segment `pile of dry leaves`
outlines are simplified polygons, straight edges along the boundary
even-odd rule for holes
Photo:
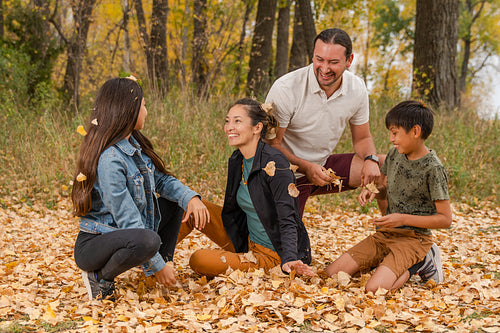
[[[306,278],[283,275],[278,268],[268,274],[261,271],[245,273],[234,271],[208,282],[193,272],[187,264],[189,256],[195,249],[214,246],[208,239],[196,232],[181,243],[176,253],[176,268],[178,272],[178,287],[164,288],[157,285],[153,278],[146,279],[140,270],[134,269],[117,277],[118,300],[114,302],[89,301],[72,255],[73,245],[78,228],[78,221],[71,216],[69,202],[62,200],[54,211],[35,206],[3,201],[0,211],[0,331],[54,331],[58,330],[81,331],[155,332],[166,331],[183,332],[264,332],[403,331],[457,331],[500,332],[500,254],[499,225],[500,207],[493,207],[480,211],[464,205],[454,205],[454,220],[451,228],[434,232],[442,253],[445,282],[439,285],[433,283],[421,284],[418,277],[414,277],[400,290],[388,293],[381,290],[375,294],[365,294],[364,285],[368,275],[352,278],[344,274],[328,279],[321,270],[349,247],[374,231],[369,222],[375,212],[366,215],[355,212],[337,211],[321,215],[308,212],[304,218],[311,239],[314,259],[312,264],[318,272],[318,277]]]

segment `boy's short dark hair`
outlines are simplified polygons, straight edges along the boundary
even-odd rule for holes
[[[392,125],[398,126],[404,128],[407,133],[416,125],[420,125],[422,132],[422,139],[427,139],[432,132],[434,123],[433,116],[434,112],[422,102],[413,100],[408,100],[400,103],[393,107],[387,114],[385,120],[386,127],[388,128]]]

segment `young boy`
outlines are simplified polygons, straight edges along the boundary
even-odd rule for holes
[[[386,200],[381,217],[372,219],[377,231],[350,249],[327,267],[326,272],[330,276],[341,271],[351,274],[361,271],[367,271],[374,267],[378,267],[365,286],[366,291],[374,292],[380,287],[391,291],[400,287],[411,277],[408,269],[425,258],[431,247],[438,249],[433,243],[431,229],[447,228],[451,225],[452,217],[448,191],[448,176],[441,162],[433,151],[429,150],[424,142],[432,132],[433,124],[433,112],[422,103],[417,101],[407,101],[399,103],[386,114],[386,126],[390,132],[390,141],[394,146],[389,152],[381,169],[382,175],[377,195],[365,188],[357,199],[362,206],[376,198]]]

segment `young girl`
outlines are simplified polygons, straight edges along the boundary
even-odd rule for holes
[[[83,270],[82,275],[90,299],[113,299],[115,277],[133,267],[141,264],[146,276],[154,275],[161,284],[169,286],[176,283],[175,270],[165,262],[172,261],[178,232],[185,211],[184,222],[191,216],[194,224],[203,227],[209,219],[209,212],[196,193],[184,185],[167,171],[164,163],[154,151],[151,143],[140,131],[144,125],[147,112],[142,88],[133,77],[109,79],[99,90],[88,126],[88,134],[84,137],[78,159],[72,195],[75,214],[81,217],[80,230],[75,244],[74,255],[77,266]]]
[[[222,248],[220,249],[204,249],[194,252],[190,259],[190,265],[195,272],[210,278],[223,273],[229,268],[247,271],[252,268],[263,268],[267,270],[281,264],[282,271],[289,272],[294,268],[299,274],[315,275],[308,265],[311,261],[311,254],[309,238],[300,216],[297,199],[289,194],[289,186],[295,184],[295,179],[289,163],[283,154],[262,141],[270,130],[276,130],[277,122],[273,116],[266,113],[258,102],[251,99],[241,99],[231,107],[226,117],[224,129],[230,145],[237,148],[229,160],[226,193],[223,207],[205,202],[210,212],[211,222],[201,231]],[[178,239],[178,243],[197,226],[192,221],[182,224]]]

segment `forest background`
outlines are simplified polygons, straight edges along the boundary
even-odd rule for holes
[[[0,0],[0,332],[115,331],[157,332],[170,331],[209,332],[262,331],[273,332],[415,332],[499,332],[499,238],[500,204],[497,195],[500,178],[499,120],[491,117],[493,95],[488,77],[498,77],[500,30],[500,0],[244,0],[226,1],[204,0]],[[73,244],[79,227],[69,200],[75,172],[75,160],[97,89],[110,77],[134,75],[143,83],[148,110],[145,133],[176,176],[212,202],[222,203],[226,178],[226,162],[232,151],[222,130],[228,106],[240,97],[253,96],[262,101],[271,83],[280,75],[311,62],[312,40],[317,32],[334,26],[346,30],[353,40],[354,64],[351,70],[364,79],[370,91],[370,126],[378,152],[387,152],[390,146],[384,122],[385,113],[402,99],[417,98],[432,106],[436,113],[435,130],[427,144],[436,151],[449,173],[454,218],[452,228],[433,232],[441,251],[445,283],[421,283],[416,276],[397,292],[366,294],[363,288],[368,276],[327,278],[320,272],[331,261],[374,230],[370,220],[379,213],[375,204],[362,209],[354,200],[359,191],[309,198],[304,219],[314,252],[312,265],[319,275],[310,280],[259,271],[244,274],[236,270],[209,282],[189,269],[188,260],[193,250],[214,245],[199,232],[189,236],[175,251],[179,285],[174,288],[162,288],[135,268],[117,277],[117,302],[87,302],[86,292],[73,259]],[[335,152],[353,151],[348,128]]]
[[[239,97],[253,96],[263,101],[268,88],[275,79],[287,72],[310,63],[313,37],[324,28],[338,27],[347,31],[353,40],[354,64],[351,70],[364,79],[370,91],[371,116],[370,125],[379,152],[386,152],[390,146],[383,116],[394,105],[403,99],[418,98],[433,106],[437,114],[435,130],[428,144],[442,159],[450,175],[450,191],[453,200],[479,206],[489,201],[498,205],[499,121],[484,116],[492,109],[492,91],[486,75],[499,72],[493,63],[500,51],[500,0],[417,0],[294,1],[290,0],[194,1],[172,0],[99,0],[52,1],[1,0],[0,14],[0,118],[0,196],[30,204],[38,200],[51,209],[70,192],[74,174],[75,158],[82,137],[75,131],[80,124],[85,127],[96,91],[107,78],[132,74],[143,82],[149,113],[145,132],[176,175],[211,201],[220,201],[224,191],[226,161],[232,150],[227,144],[222,129],[224,117],[228,106]],[[318,198],[321,208],[347,202],[355,208],[354,193]],[[348,129],[336,150],[340,152],[352,151]]]

